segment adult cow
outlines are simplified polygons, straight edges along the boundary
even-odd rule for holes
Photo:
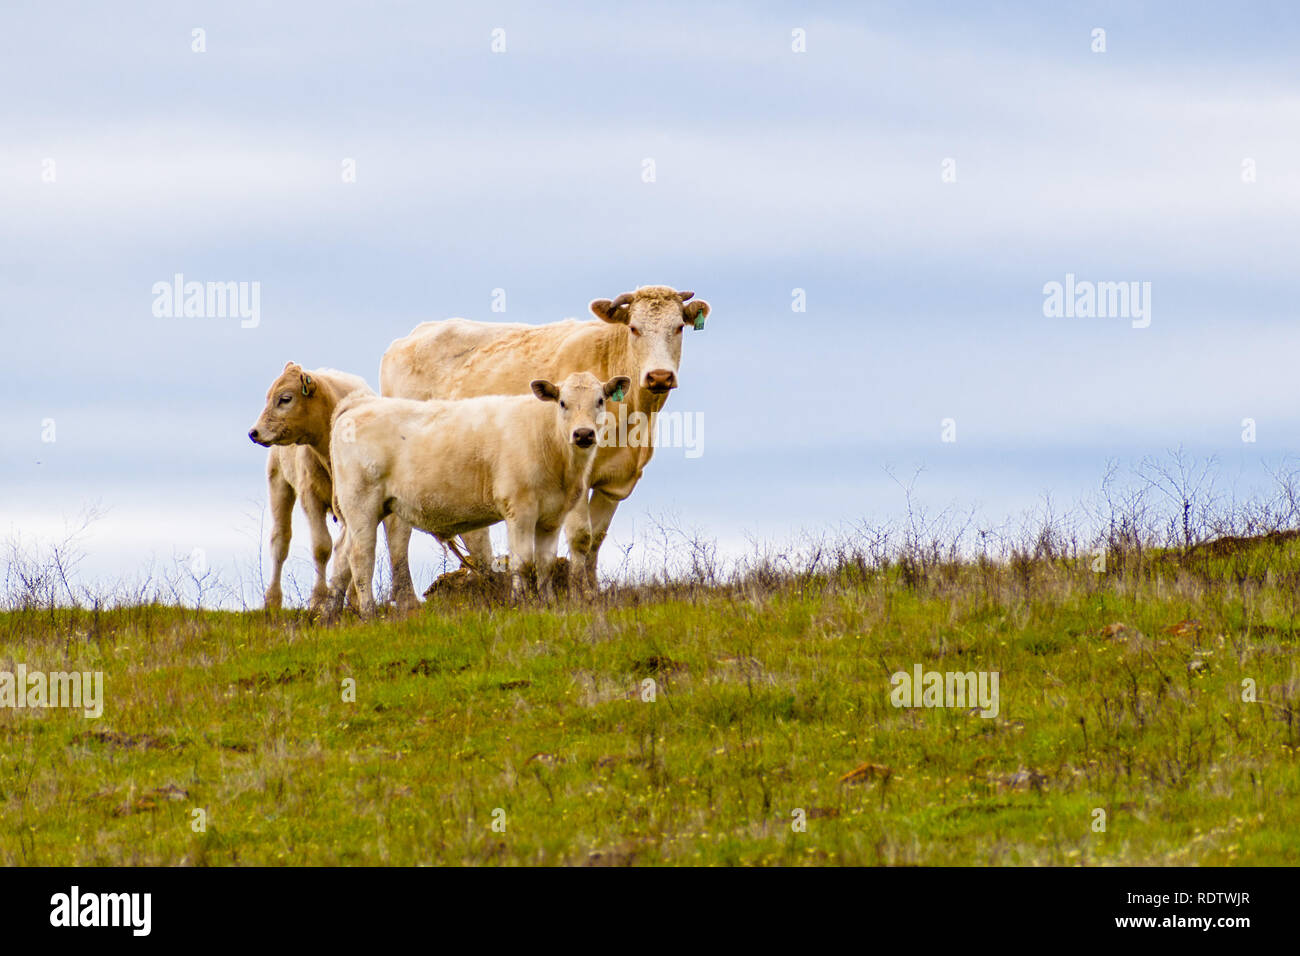
[[[484,323],[459,318],[421,323],[406,337],[394,341],[382,358],[380,379],[381,395],[417,399],[454,399],[495,394],[527,393],[531,380],[544,377],[556,382],[575,372],[590,372],[603,381],[626,374],[634,383],[620,402],[611,402],[606,413],[629,418],[638,413],[648,418],[661,410],[670,391],[678,386],[683,330],[702,328],[711,307],[704,301],[690,301],[695,293],[664,286],[644,286],[613,299],[596,299],[588,306],[599,322],[567,320],[540,326],[513,323]],[[653,428],[645,441],[601,444],[590,475],[590,490],[569,514],[564,529],[570,552],[570,588],[587,594],[594,588],[599,550],[618,504],[632,493],[653,453]],[[393,521],[387,526],[391,565],[406,570],[410,528]],[[487,529],[462,535],[475,563],[487,569],[493,556]],[[399,590],[411,585],[408,581],[393,584]]]

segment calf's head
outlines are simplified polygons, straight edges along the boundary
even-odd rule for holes
[[[592,313],[606,322],[625,326],[628,339],[628,349],[637,386],[658,394],[665,394],[677,386],[683,331],[687,328],[700,329],[711,308],[705,301],[690,301],[695,293],[687,291],[679,292],[667,286],[644,286],[631,293],[622,294],[615,299],[596,299],[589,304]]]
[[[625,391],[632,385],[628,376],[618,376],[603,383],[595,376],[586,372],[571,374],[558,386],[546,380],[534,380],[531,384],[532,392],[542,401],[557,403],[559,431],[563,441],[581,449],[593,449],[597,443],[606,403],[614,395]]]
[[[317,384],[310,374],[295,363],[289,362],[268,391],[266,406],[248,435],[253,442],[265,446],[316,443],[328,430],[330,411],[317,395]]]

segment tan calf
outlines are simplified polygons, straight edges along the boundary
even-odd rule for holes
[[[271,580],[264,595],[267,608],[282,607],[281,575],[291,542],[293,505],[297,499],[309,524],[316,577],[309,603],[314,610],[323,606],[328,595],[327,563],[335,546],[326,521],[332,510],[332,485],[329,467],[331,421],[338,403],[349,394],[374,394],[361,377],[330,369],[305,370],[290,361],[269,389],[264,410],[248,434],[253,442],[268,447],[267,474],[272,527],[270,536],[272,560]]]
[[[357,591],[358,608],[364,615],[374,610],[371,589],[377,526],[388,515],[442,538],[473,531],[504,520],[508,528],[513,594],[517,600],[524,592],[526,575],[535,568],[541,597],[552,598],[550,575],[562,522],[585,493],[596,452],[598,429],[609,397],[629,387],[628,377],[617,377],[603,383],[590,373],[573,373],[559,385],[534,379],[530,395],[481,397],[456,401],[421,401],[354,395],[340,404],[334,420],[331,452],[336,508],[345,526],[348,567],[337,561],[331,585],[331,608],[337,612],[350,577]]]

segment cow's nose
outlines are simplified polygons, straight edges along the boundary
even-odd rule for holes
[[[248,432],[248,436],[253,442],[257,442],[259,438],[259,434],[257,428],[253,428]]]
[[[573,442],[580,447],[588,447],[595,443],[596,439],[596,434],[594,428],[576,428],[573,433]]]
[[[645,387],[652,392],[662,393],[677,387],[676,376],[674,370],[658,369],[647,372],[645,376]]]

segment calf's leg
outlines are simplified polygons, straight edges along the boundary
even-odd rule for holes
[[[265,607],[278,609],[282,606],[281,574],[289,551],[292,532],[292,511],[296,493],[280,470],[273,456],[268,471],[269,507],[272,525],[270,537],[270,546],[272,562],[271,579],[264,596]],[[270,453],[275,456],[275,449]]]
[[[548,529],[538,526],[535,531],[535,541],[534,556],[539,597],[548,604],[554,600],[553,573],[560,530],[558,526]]]
[[[375,608],[373,593],[373,578],[377,533],[379,521],[376,515],[375,520],[365,519],[358,524],[348,521],[348,555],[353,584],[356,591],[356,605],[358,613],[363,617],[371,617]]]
[[[535,537],[537,521],[536,511],[531,509],[523,512],[516,512],[506,519],[509,542],[509,561],[512,580],[512,600],[519,601],[527,594],[527,575],[534,568],[535,556]]]
[[[316,577],[309,605],[310,609],[317,610],[323,606],[329,596],[329,585],[327,575],[327,567],[334,545],[326,518],[327,504],[308,490],[301,497],[301,506],[309,524]]]
[[[402,610],[408,610],[419,606],[420,602],[416,596],[409,565],[409,544],[412,532],[412,527],[395,515],[390,515],[384,519],[385,532],[392,576],[393,599],[398,608]]]

